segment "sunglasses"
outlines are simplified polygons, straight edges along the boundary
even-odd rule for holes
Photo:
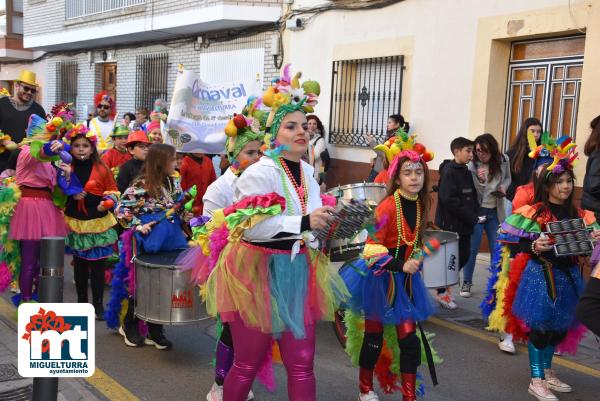
[[[28,92],[32,94],[36,94],[37,93],[37,89],[35,88],[23,85],[20,85],[25,92]]]
[[[111,109],[111,106],[109,105],[104,105],[100,104],[96,107],[99,109],[103,109],[107,110]]]

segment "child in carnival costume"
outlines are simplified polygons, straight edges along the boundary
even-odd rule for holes
[[[11,219],[8,239],[19,241],[21,256],[21,266],[18,279],[21,292],[12,300],[16,303],[32,301],[39,277],[40,241],[42,237],[53,236],[63,237],[67,235],[67,229],[61,209],[62,205],[62,195],[55,191],[58,177],[68,170],[71,158],[68,152],[69,146],[59,139],[73,126],[73,114],[66,104],[62,103],[53,107],[48,121],[36,115],[30,117],[26,138],[22,141],[16,167],[15,181],[19,188],[20,196]],[[57,167],[51,162],[56,162]]]
[[[214,232],[219,233],[220,241],[213,237],[210,244],[220,242],[222,249],[211,250],[218,254],[218,261],[208,280],[206,287],[207,309],[212,316],[219,314],[223,322],[230,325],[235,351],[233,365],[225,377],[223,399],[227,401],[245,401],[261,364],[270,351],[273,339],[277,340],[288,375],[288,400],[293,401],[316,401],[315,377],[313,369],[315,346],[315,325],[318,320],[331,319],[338,306],[348,295],[340,277],[329,268],[329,260],[325,254],[317,250],[310,230],[325,228],[331,218],[332,207],[323,207],[318,183],[314,180],[312,167],[300,159],[308,147],[307,123],[305,114],[316,102],[318,83],[310,81],[299,84],[300,73],[292,77],[286,65],[280,79],[275,80],[263,95],[258,106],[271,107],[266,125],[272,131],[267,140],[269,147],[264,158],[246,169],[235,183],[235,203],[219,213],[224,224]]]
[[[128,127],[123,125],[116,124],[111,135],[113,146],[102,155],[102,160],[111,170],[116,180],[121,166],[132,158],[132,157],[127,148],[127,141],[130,131]]]
[[[175,148],[165,144],[155,144],[150,147],[146,160],[138,177],[123,193],[115,212],[117,218],[126,231],[122,234],[121,261],[114,269],[111,292],[111,296],[105,316],[109,328],[117,328],[124,339],[125,344],[132,347],[138,347],[146,344],[161,350],[171,349],[172,343],[164,336],[163,325],[147,322],[148,334],[146,338],[141,337],[138,327],[139,320],[134,316],[135,279],[132,260],[136,253],[153,254],[187,248],[187,241],[183,232],[181,215],[184,210],[185,195],[175,174]],[[125,306],[124,317],[120,313]]]
[[[231,121],[227,125],[227,131],[226,152],[230,165],[226,172],[208,187],[203,199],[203,216],[212,216],[223,212],[221,210],[234,204],[234,191],[235,183],[244,170],[258,161],[262,154],[261,147],[263,143],[267,112],[256,109],[257,98],[251,97],[241,114],[235,114]],[[192,219],[194,236],[190,250],[184,252],[175,263],[182,268],[193,268],[193,277],[198,284],[203,285],[214,267],[216,260],[210,258],[210,248],[208,238],[209,227],[205,225],[196,225],[196,223],[204,223],[207,218]],[[216,350],[215,373],[215,381],[206,399],[210,401],[222,401],[223,385],[225,378],[233,363],[234,349],[230,328],[228,322],[218,326],[220,330]],[[252,390],[248,395],[248,399],[253,399]],[[232,123],[236,129],[231,129]],[[209,226],[214,228],[214,222]]]
[[[594,240],[600,239],[600,227],[596,221],[593,213],[574,206],[573,201],[574,176],[573,167],[578,155],[575,150],[576,145],[567,137],[561,137],[555,141],[544,132],[541,145],[536,145],[534,138],[529,138],[532,150],[531,158],[553,158],[539,177],[535,190],[535,204],[522,206],[501,225],[498,240],[499,244],[493,259],[495,275],[488,286],[490,292],[485,301],[491,306],[484,308],[484,315],[489,314],[489,328],[512,334],[515,340],[527,341],[531,376],[528,392],[539,400],[554,401],[558,399],[550,390],[561,392],[572,392],[572,387],[557,378],[552,368],[552,359],[555,351],[575,353],[578,344],[584,336],[585,330],[575,319],[575,308],[583,287],[581,269],[576,258],[572,256],[555,256],[551,239],[543,233],[550,222],[581,218],[589,229],[593,229],[591,235]]]
[[[385,392],[402,391],[403,401],[415,401],[417,393],[422,391],[417,387],[417,369],[421,362],[423,352],[430,349],[428,344],[420,344],[424,340],[416,331],[418,322],[426,320],[434,311],[434,306],[419,273],[422,263],[423,255],[421,250],[429,202],[428,195],[429,172],[426,163],[433,159],[433,154],[427,151],[423,145],[416,143],[414,135],[409,137],[401,128],[389,143],[376,147],[384,152],[389,162],[387,196],[378,206],[375,212],[379,227],[373,238],[368,238],[362,257],[346,265],[341,274],[352,296],[346,311],[347,334],[348,338],[346,349],[355,364],[359,364],[359,401],[375,401],[379,399],[373,388],[373,377],[376,373]]]
[[[71,147],[72,163],[69,170],[59,177],[59,184],[67,197],[65,209],[65,219],[70,231],[66,239],[67,252],[73,255],[74,273],[78,303],[88,303],[88,283],[91,277],[92,301],[97,319],[102,320],[104,311],[103,301],[104,289],[104,262],[112,254],[114,245],[118,241],[117,233],[113,228],[117,222],[112,212],[119,195],[113,174],[106,164],[100,160],[96,146],[99,138],[83,124],[78,124],[66,133],[64,139]]]

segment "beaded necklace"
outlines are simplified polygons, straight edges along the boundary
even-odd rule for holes
[[[421,224],[421,204],[418,200],[418,194],[414,200],[405,196],[399,189],[394,193],[394,197],[396,209],[397,227],[398,237],[395,255],[395,258],[398,258],[399,250],[402,243],[409,247],[412,247],[411,257],[415,250],[414,245],[419,242],[419,228]],[[416,222],[414,232],[411,232],[410,227],[406,221],[403,213],[400,196],[401,195],[407,199],[416,201]]]
[[[302,215],[307,215],[308,196],[308,192],[302,167],[300,164],[300,177],[301,185],[298,184],[288,167],[286,163],[279,158],[276,159],[276,160],[282,171],[280,175],[283,189],[286,200],[288,215],[291,214],[291,206],[293,203],[285,178],[287,176],[293,187],[297,195],[300,202]]]

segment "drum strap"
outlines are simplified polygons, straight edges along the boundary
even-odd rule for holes
[[[421,335],[421,339],[425,353],[428,366],[433,385],[435,386],[439,384],[438,383],[436,371],[435,366],[433,359],[433,354],[425,333],[420,323],[417,323]]]

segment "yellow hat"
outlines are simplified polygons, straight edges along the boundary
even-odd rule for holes
[[[19,77],[15,80],[32,86],[36,86],[37,88],[38,84],[36,82],[36,75],[34,72],[27,70],[21,70]]]

